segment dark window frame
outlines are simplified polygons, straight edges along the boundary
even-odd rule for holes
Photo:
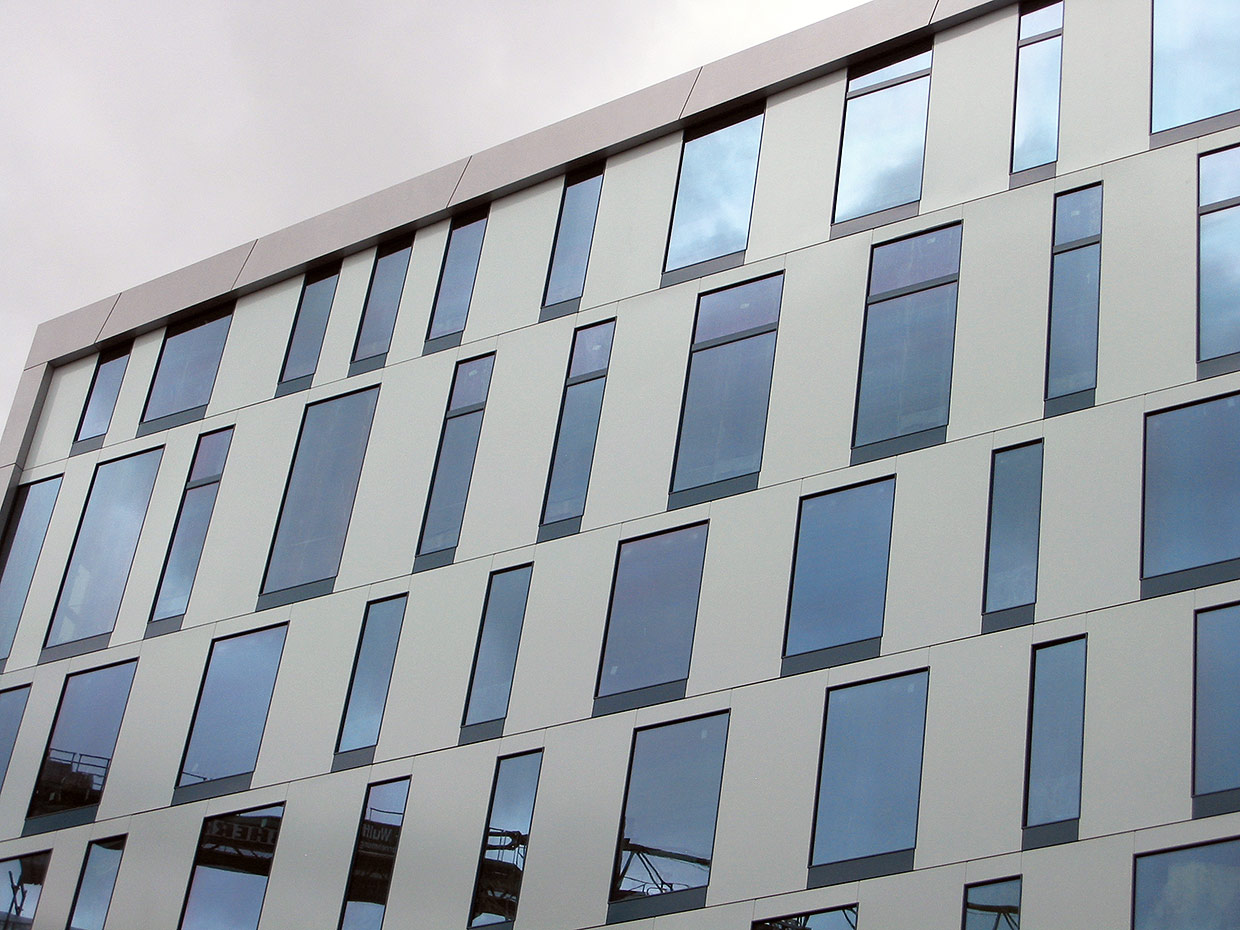
[[[584,293],[584,284],[588,271],[589,261],[592,254],[594,236],[597,229],[597,209],[601,199],[602,184],[605,177],[605,161],[600,161],[589,166],[566,173],[562,189],[559,208],[556,221],[540,305],[539,322],[543,322],[578,312]],[[595,176],[600,178],[599,200],[595,205],[595,221],[591,229],[590,243],[586,255],[586,266],[583,272],[583,283],[582,294],[577,297],[551,303],[547,302],[560,234],[563,221],[568,191],[571,186],[592,180]]]
[[[396,654],[399,650],[399,640],[403,631],[405,615],[408,609],[408,592],[396,594],[368,601],[365,608],[344,700],[334,745],[333,772],[371,763],[375,754],[390,693],[392,670],[388,672],[388,680],[379,717],[380,726],[374,744],[344,751],[340,748],[348,719],[354,687],[365,641],[366,629],[372,607],[397,600],[403,600],[401,622],[397,634],[397,641],[392,664],[394,671]]]
[[[109,892],[108,905],[104,909],[102,927],[106,927],[107,915],[110,911],[110,906],[115,893],[115,883],[119,876],[119,871],[124,861],[124,854],[128,838],[128,833],[89,840],[82,861],[69,912],[68,930],[72,930],[72,923],[81,894],[92,847],[119,843],[118,849],[120,856],[117,863],[117,872]]]
[[[342,266],[342,261],[338,259],[317,266],[304,273],[298,304],[293,318],[274,396],[278,397],[308,389],[311,385],[317,369],[330,320],[330,312],[333,307]],[[332,301],[323,325],[324,329],[323,336],[319,341],[318,350],[315,354],[315,365],[308,374],[287,378],[285,374],[298,332],[307,293],[310,287],[333,277],[337,279],[332,290]]]
[[[486,816],[483,822],[482,837],[475,874],[471,899],[471,911],[476,900],[482,877],[483,863],[487,849],[487,841],[493,814],[501,767],[505,761],[532,755],[544,756],[544,747],[501,755],[497,758],[494,766]],[[531,800],[529,837],[533,836],[534,815],[537,809],[537,794],[538,782],[541,778],[543,759],[539,759],[539,775],[535,780],[534,795]],[[512,930],[515,920],[497,921],[477,925],[497,930]],[[514,907],[519,907],[520,886],[524,884],[524,867],[517,881],[517,901]],[[466,922],[467,927],[473,925],[473,919]]]
[[[1025,736],[1024,772],[1022,798],[1022,851],[1075,842],[1079,837],[1079,810],[1084,796],[1084,748],[1087,705],[1088,653],[1088,635],[1083,633],[1062,638],[1033,643],[1030,649],[1030,665]],[[1082,696],[1080,793],[1078,797],[1078,817],[1065,820],[1033,825],[1028,825],[1028,811],[1033,743],[1034,705],[1036,690],[1036,662],[1039,651],[1078,642],[1084,643],[1085,659],[1081,684]]]
[[[1062,110],[1062,47],[1063,25],[1022,39],[1019,35],[1019,21],[1026,15],[1064,2],[1064,0],[1034,0],[1019,4],[1017,16],[1018,30],[1016,48],[1016,62],[1013,74],[1014,80],[1012,100],[1012,132],[1009,150],[1009,189],[1055,177],[1057,172],[1057,161]],[[1019,103],[1019,84],[1021,51],[1026,47],[1046,41],[1055,38],[1061,38],[1060,59],[1060,90],[1056,102],[1056,158],[1044,163],[1019,170],[1015,169],[1016,143],[1016,120]]]
[[[439,302],[450,253],[453,236],[457,230],[481,221],[489,225],[490,203],[481,207],[456,214],[451,218],[447,237],[445,242],[422,350],[423,356],[447,349],[459,346],[463,338],[464,331],[468,324],[468,314],[471,306],[483,249],[485,245],[485,226],[478,251],[478,258],[474,265],[469,298],[466,307],[466,313],[460,330],[433,337]]]
[[[129,357],[132,351],[132,342],[127,342],[106,350],[101,351],[97,357],[95,367],[74,435],[74,440],[68,453],[72,456],[101,448],[111,427],[111,421],[115,413],[115,406],[123,385],[124,374],[127,370]],[[81,434],[94,397],[100,371],[104,366],[122,358],[126,360],[121,369],[121,381],[117,386],[117,394],[113,398],[103,430],[95,435],[83,437]]]
[[[1231,110],[1161,129],[1154,129],[1154,102],[1156,33],[1155,8],[1157,0],[1152,0],[1149,13],[1150,39],[1148,48],[1150,67],[1150,76],[1147,100],[1149,117],[1147,124],[1149,131],[1149,149],[1153,149],[1210,134],[1228,128],[1240,126],[1240,107]]]
[[[140,437],[203,419],[206,413],[227,345],[227,337],[230,330],[235,307],[232,301],[218,308],[199,314],[175,324],[171,324],[166,328],[143,406],[135,437]],[[147,419],[147,414],[155,387],[158,381],[168,342],[172,338],[201,326],[205,326],[225,317],[229,317],[229,323],[225,330],[224,340],[212,377],[207,403],[167,414],[153,419]]]
[[[358,825],[352,850],[349,867],[346,877],[337,927],[342,929],[350,901],[349,894],[360,846],[363,838],[363,831],[366,823],[375,821],[367,821],[366,816],[371,793],[375,789],[401,782],[406,782],[406,799],[401,814],[401,823],[393,829],[399,834],[396,838],[396,849],[391,864],[392,870],[387,877],[387,889],[383,905],[383,913],[380,917],[380,925],[386,915],[387,905],[390,895],[396,858],[399,854],[399,844],[403,832],[404,820],[408,813],[408,798],[411,781],[410,774],[391,778],[385,778],[375,782],[368,783],[362,801],[362,808],[358,818]]]
[[[1195,298],[1196,306],[1195,321],[1196,377],[1200,380],[1240,370],[1240,351],[1203,359],[1201,340],[1202,321],[1201,312],[1202,279],[1201,266],[1201,226],[1203,217],[1215,213],[1221,213],[1240,206],[1240,195],[1202,205],[1201,200],[1201,163],[1204,158],[1240,147],[1240,145],[1229,145],[1198,153],[1196,179],[1197,198],[1196,225],[1196,258],[1195,277],[1196,291]],[[1237,124],[1240,124],[1240,110],[1236,110]]]
[[[1149,857],[1175,853],[1203,847],[1221,845],[1240,841],[1240,836],[1233,836],[1225,835],[1217,838],[1185,843],[1164,848],[1154,849],[1143,852],[1134,852],[1132,859],[1132,866],[1130,888],[1130,926],[1132,930],[1136,930],[1138,881],[1137,869],[1139,860]]]
[[[1190,768],[1190,792],[1192,799],[1192,815],[1194,819],[1240,811],[1240,772],[1237,772],[1233,787],[1212,792],[1197,793],[1197,778],[1198,760],[1199,654],[1200,617],[1204,614],[1240,607],[1240,602],[1229,602],[1220,604],[1195,608],[1193,615],[1193,663],[1191,707],[1192,729]]]
[[[1100,315],[1101,298],[1102,224],[1106,208],[1102,180],[1061,191],[1055,191],[1052,219],[1052,242],[1048,292],[1047,332],[1043,390],[1044,418],[1051,417],[1093,407],[1095,402],[1099,346],[1097,336],[1099,319],[1095,318],[1094,387],[1087,390],[1050,397],[1051,339],[1055,277],[1055,260],[1059,255],[1084,249],[1095,245],[1099,246],[1099,277],[1096,301]],[[1086,191],[1093,188],[1099,189],[1099,233],[1061,243],[1056,243],[1054,230],[1061,198]]]
[[[56,485],[46,523],[43,525],[38,548],[34,555],[29,579],[25,584],[23,593],[12,628],[12,635],[0,632],[0,671],[3,671],[11,654],[12,645],[15,640],[28,599],[30,589],[46,544],[46,536],[55,513],[55,507],[64,478],[64,473],[18,485],[14,488],[5,522],[0,525],[0,581],[5,580],[19,529],[26,510],[31,488],[54,481]],[[18,497],[22,500],[18,506]]]
[[[1043,436],[1000,448],[992,448],[990,460],[987,521],[984,555],[981,612],[983,634],[1033,624],[1036,605],[1037,582],[1040,566],[1041,546],[1042,495],[1045,470],[1045,446]],[[1038,544],[1034,567],[1034,583],[1035,597],[1033,602],[992,611],[986,609],[990,590],[991,546],[994,516],[996,458],[1001,454],[1027,448],[1035,445],[1042,446],[1038,485]]]
[[[466,692],[466,698],[462,709],[459,741],[460,745],[496,738],[502,735],[507,715],[507,707],[511,700],[511,687],[515,679],[516,664],[519,660],[521,641],[532,578],[534,563],[530,561],[492,570],[489,575],[481,613]],[[527,569],[530,573],[513,660],[513,678],[509,683],[509,699],[506,703],[505,714],[497,718],[468,723],[475,679],[478,671],[478,662],[485,632],[488,613],[490,607],[495,576]]]
[[[961,924],[962,930],[968,930],[969,892],[975,888],[1008,883],[1015,881],[1022,884],[1017,896],[1023,895],[1023,874],[1009,876],[966,883],[962,892],[962,917]],[[1011,930],[1018,930],[1019,924],[1020,909],[1018,905],[1016,925],[1014,925],[1009,921],[1007,925]],[[999,921],[1000,915],[996,914],[995,930],[999,930]]]
[[[208,823],[265,811],[279,809],[280,824],[276,829],[276,838],[264,877],[263,897],[255,927],[261,926],[261,915],[266,903],[265,899],[278,846],[279,835],[282,831],[287,810],[287,800],[281,799],[269,804],[245,808],[240,810],[209,814],[203,817],[196,843],[178,919],[177,930],[183,930],[186,912],[188,908],[196,874],[199,864],[198,860]]]
[[[414,236],[409,236],[390,240],[379,244],[372,265],[369,280],[350,355],[349,377],[384,367],[390,350],[391,335],[389,338],[389,348],[381,353],[360,358],[358,354],[380,261],[407,248],[410,254],[406,264],[405,276],[402,281],[400,294],[396,298],[397,312],[393,317],[393,334],[398,318],[399,306],[404,297],[404,287],[408,280],[409,268],[411,264],[414,244]]]

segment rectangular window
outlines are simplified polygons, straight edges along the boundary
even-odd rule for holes
[[[2,787],[23,716],[31,687],[27,685],[0,692],[0,787]]]
[[[88,845],[74,900],[68,927],[72,930],[103,930],[110,904],[124,849],[126,838],[121,836],[92,842]]]
[[[1205,154],[1199,158],[1198,261],[1198,378],[1240,369],[1240,147]]]
[[[340,265],[336,263],[329,267],[306,274],[288,345],[276,395],[280,396],[309,387],[316,369],[338,281]]]
[[[541,751],[498,759],[475,885],[469,923],[470,928],[489,926],[511,928],[515,920],[529,840],[542,755]]]
[[[287,628],[282,625],[216,640],[212,643],[174,795],[174,804],[247,789],[255,767],[278,671]]]
[[[403,240],[380,246],[377,252],[349,369],[349,376],[383,367],[391,342],[413,247],[412,240]]]
[[[1240,606],[1232,606],[1199,612],[1196,617],[1194,725],[1193,811],[1195,818],[1240,810]]]
[[[1232,0],[1153,0],[1153,62],[1152,131],[1159,132],[1240,109],[1240,74],[1234,66],[1240,55],[1240,12]],[[1201,133],[1214,127],[1206,126]]]
[[[1062,35],[1063,25],[1063,1],[1058,1],[1023,10],[1019,20],[1015,107],[1011,167],[1013,174],[1044,166],[1053,166],[1057,159]],[[1053,176],[1053,168],[1038,175]]]
[[[373,760],[385,707],[407,600],[405,595],[369,603],[366,610],[337,743],[333,771],[369,763]]]
[[[284,813],[284,804],[278,804],[270,807],[211,817],[204,819],[180,924],[180,930],[217,930],[223,926],[233,930],[257,930]]]
[[[850,75],[847,86],[843,136],[838,170],[834,222],[838,223],[909,205],[900,215],[915,216],[921,190],[932,58],[932,52],[928,50],[906,55],[897,61],[862,70]],[[885,219],[875,217],[861,227],[868,228]]]
[[[358,831],[338,930],[381,930],[406,808],[410,778],[369,785]]]
[[[476,649],[460,739],[462,743],[502,736],[514,673],[532,571],[532,564],[494,573],[490,576],[480,631]]]
[[[796,546],[791,582],[782,674],[792,674],[878,656],[881,647],[896,479],[887,478],[802,499],[799,511]]]
[[[965,892],[962,930],[1019,930],[1020,918],[1021,877],[965,886]]]
[[[721,127],[716,124],[685,133],[675,200],[662,281],[664,286],[742,264],[747,244],[763,124],[763,113],[741,117]]]
[[[451,224],[424,349],[424,354],[459,345],[466,322],[482,248],[488,214],[483,211],[455,218]]]
[[[864,328],[853,441],[852,465],[944,442],[949,412],[962,226],[954,225],[873,247]]]
[[[598,715],[681,698],[685,694],[694,634],[707,539],[708,524],[703,523],[619,543],[604,643],[597,684],[593,713]]]
[[[231,320],[231,308],[224,311],[168,327],[138,431],[141,435],[200,419],[205,415],[222,355]]]
[[[147,637],[179,629],[187,608],[234,429],[230,427],[203,435],[199,438],[146,632]]]
[[[756,488],[762,457],[783,282],[782,273],[702,295],[699,299],[669,499],[670,509]]]
[[[162,455],[162,448],[156,448],[97,466],[62,582],[41,658],[57,658],[105,647],[117,618]]]
[[[983,632],[991,632],[1032,623],[1036,598],[1039,543],[1043,448],[1040,440],[1020,446],[994,451],[992,461],[982,625]]]
[[[66,676],[55,719],[28,809],[24,834],[62,828],[93,821],[105,786],[137,664],[135,661]]]
[[[632,920],[704,906],[711,863],[729,719],[727,712],[638,730],[634,734],[620,833],[617,845],[607,922]]]
[[[451,563],[460,535],[476,455],[495,356],[493,354],[457,363],[443,426],[413,570],[419,571]]]
[[[1086,638],[1075,639],[1034,648],[1030,705],[1023,849],[1029,849],[1077,840],[1080,808],[1085,702]]]
[[[589,171],[566,178],[540,317],[542,321],[576,312],[580,305],[592,242],[603,177],[603,166],[597,166]]]
[[[61,476],[17,487],[4,535],[0,539],[0,670],[9,655],[41,551],[62,480]]]
[[[912,870],[916,842],[929,671],[922,671],[828,690],[816,815],[809,873],[809,886],[821,886]]]
[[[858,908],[856,904],[846,907],[757,921],[752,924],[752,930],[858,930]]]
[[[1212,930],[1240,926],[1240,838],[1136,856],[1134,861],[1133,930]]]
[[[1093,406],[1096,388],[1100,283],[1102,185],[1094,186],[1057,195],[1055,210],[1044,413],[1047,417]]]
[[[331,592],[340,564],[379,393],[379,386],[308,405],[304,413],[298,443],[290,469],[257,609],[262,609]]]
[[[0,886],[6,889],[1,899],[6,905],[5,920],[12,920],[13,927],[29,927],[33,925],[51,857],[51,851],[44,851],[0,861]]]
[[[100,448],[110,423],[128,361],[130,346],[126,346],[100,353],[71,451],[71,455]]]

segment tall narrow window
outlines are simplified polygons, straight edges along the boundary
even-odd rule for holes
[[[532,572],[532,565],[491,573],[474,661],[460,739],[462,743],[497,737],[502,733],[507,710]]]
[[[23,716],[31,687],[27,685],[0,692],[0,787],[2,787]]]
[[[756,488],[761,463],[784,276],[779,274],[700,296],[682,410],[679,436],[669,499],[669,509]]]
[[[72,930],[103,930],[110,904],[124,849],[126,837],[122,836],[92,842],[88,845],[85,859],[76,892],[68,926]]]
[[[0,888],[4,889],[0,894],[0,902],[5,907],[4,918],[14,927],[29,927],[33,924],[51,857],[51,851],[45,851],[0,861]]]
[[[577,329],[574,335],[573,347],[566,381],[538,537],[539,542],[577,533],[584,511],[612,344],[615,320]]]
[[[488,926],[511,927],[515,919],[529,841],[542,754],[541,750],[500,759],[497,765],[471,908],[469,928]]]
[[[223,926],[233,930],[257,930],[284,812],[284,804],[270,807],[205,818],[203,823],[180,924],[180,930],[217,930]]]
[[[285,625],[216,640],[212,644],[174,795],[174,804],[248,789],[257,760],[286,634]]]
[[[383,367],[390,347],[413,246],[412,240],[402,240],[382,246],[378,249],[353,351],[349,376]]]
[[[896,479],[888,478],[803,499],[800,504],[782,673],[790,674],[878,656],[883,626]]]
[[[178,629],[187,608],[234,429],[229,428],[202,435],[198,441],[146,633],[147,637]]]
[[[1199,160],[1198,343],[1198,376],[1203,377],[1240,369],[1240,146],[1203,155]]]
[[[55,720],[27,813],[26,833],[62,828],[92,821],[99,805],[108,775],[137,663],[130,662],[71,675],[66,678]]]
[[[540,317],[541,321],[576,312],[582,296],[603,179],[603,167],[599,166],[590,171],[566,178]]]
[[[71,450],[71,454],[93,450],[101,447],[108,429],[118,396],[129,356],[129,345],[110,350],[99,355],[91,385]]]
[[[1015,109],[1011,169],[1013,174],[1054,163],[1057,159],[1063,8],[1062,0],[1022,11],[1019,22]]]
[[[922,671],[828,690],[817,805],[808,883],[817,887],[912,869],[916,842],[929,671]]]
[[[1136,856],[1134,861],[1133,930],[1195,930],[1237,927],[1240,923],[1240,838]]]
[[[333,589],[345,542],[379,392],[378,386],[306,406],[263,583],[258,609],[328,593]]]
[[[63,579],[44,648],[43,658],[55,658],[105,646],[116,621],[162,455],[162,447],[143,452],[97,466]]]
[[[839,223],[905,205],[912,205],[900,215],[915,215],[921,192],[932,53],[929,49],[848,77],[844,125],[837,182],[834,222]]]
[[[1042,443],[1040,441],[997,451],[992,456],[991,482],[983,608],[983,633],[1032,623],[1036,598],[1042,479]]]
[[[1021,879],[1017,877],[966,886],[962,930],[1019,930],[1020,918]]]
[[[1240,76],[1234,64],[1240,56],[1240,17],[1232,0],[1153,0],[1153,62],[1152,131],[1156,132],[1240,110]]]
[[[382,721],[407,600],[405,595],[369,603],[364,619],[336,749],[333,770],[371,763]]]
[[[1196,618],[1194,727],[1193,811],[1195,818],[1240,810],[1240,605],[1199,612]]]
[[[1100,281],[1102,186],[1093,186],[1056,196],[1044,416],[1051,416],[1093,406],[1096,386]]]
[[[757,113],[720,127],[716,125],[685,134],[679,176],[662,282],[664,286],[743,263],[748,238],[764,114]]]
[[[962,227],[955,225],[877,246],[873,248],[863,339],[853,441],[853,464],[944,442],[949,412]]]
[[[858,909],[857,904],[845,907],[757,921],[752,924],[752,930],[858,930]]]
[[[597,715],[682,698],[687,683],[707,539],[707,523],[622,542],[618,550],[605,637],[593,711]]]
[[[1030,708],[1023,849],[1028,849],[1077,840],[1080,806],[1085,699],[1086,640],[1081,638],[1034,648]]]
[[[215,313],[168,328],[138,431],[140,435],[200,419],[205,415],[222,355],[231,320],[231,308],[221,313]]]
[[[308,273],[305,277],[276,394],[279,396],[309,387],[316,369],[338,281],[340,267],[337,263],[327,268]]]
[[[493,354],[457,363],[429,493],[414,568],[418,571],[450,563],[454,557],[461,529],[476,455],[495,356]]]
[[[729,719],[727,712],[638,730],[634,736],[607,918],[609,923],[703,907],[709,879]]]
[[[410,780],[403,779],[371,785],[368,789],[356,841],[338,930],[381,930],[403,823]]]
[[[483,243],[487,220],[486,211],[455,218],[451,225],[423,354],[459,345],[465,327]]]
[[[18,486],[5,530],[0,540],[0,669],[9,655],[42,548],[62,479],[58,476],[44,481]]]

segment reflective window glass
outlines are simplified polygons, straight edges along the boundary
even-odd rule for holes
[[[1199,307],[1198,358],[1202,361],[1240,353],[1240,208],[1235,201],[1240,195],[1240,149],[1234,148],[1202,155],[1199,161],[1200,181],[1199,204],[1199,250],[1198,257]]]
[[[1020,918],[1021,878],[1009,879],[967,886],[965,892],[963,930],[1019,930]]]
[[[167,332],[142,419],[144,424],[181,413],[192,418],[193,412],[203,413],[210,399],[231,319],[230,311],[220,315],[214,315],[169,328]]]
[[[403,823],[410,780],[405,778],[394,781],[371,785],[368,789],[356,841],[338,930],[381,930]]]
[[[103,930],[110,904],[125,845],[125,836],[91,842],[87,850],[68,926],[70,930]]]
[[[587,176],[577,178],[570,182],[566,179],[543,303],[544,307],[575,300],[582,296],[603,178],[602,167]]]
[[[284,804],[271,807],[206,818],[203,825],[181,919],[180,930],[253,930],[257,928],[282,822]]]
[[[530,835],[542,753],[537,751],[500,759],[497,764],[486,829],[483,839],[471,910],[469,928],[515,921]]]
[[[16,491],[4,535],[0,539],[0,660],[7,658],[20,620],[60,486],[61,476],[20,486]]]
[[[753,922],[752,930],[858,930],[858,906],[852,906]]]
[[[1036,603],[1042,475],[1042,443],[1036,442],[994,452],[992,459],[990,507],[987,544],[984,612],[990,613]]]
[[[352,357],[356,361],[384,356],[389,350],[413,246],[412,240],[386,244],[378,249]]]
[[[280,379],[281,384],[312,376],[316,369],[336,289],[339,273],[339,265],[306,275]]]
[[[28,685],[0,692],[0,787],[3,784],[31,688]]]
[[[491,573],[463,722],[465,726],[502,719],[506,716],[533,566],[527,566]]]
[[[472,215],[454,220],[450,230],[427,338],[429,340],[460,333],[464,330],[482,247],[487,219],[485,214],[481,216]]]
[[[103,436],[107,432],[118,396],[129,356],[129,349],[127,345],[124,349],[101,353],[98,360],[91,386],[75,438],[77,442]]]
[[[1084,726],[1085,696],[1086,639],[1080,638],[1035,648],[1033,654],[1033,681],[1030,716],[1025,825],[1030,827],[1072,820],[1079,818]]]
[[[376,745],[384,711],[407,599],[404,595],[372,603],[367,606],[336,750],[345,752]]]
[[[1240,7],[1231,0],[1153,0],[1153,71],[1152,128],[1155,132],[1240,109],[1240,73],[1234,66],[1240,55]]]
[[[1240,926],[1240,839],[1230,840],[1137,856],[1134,864],[1133,930],[1225,930]]]
[[[1056,161],[1057,157],[1063,3],[1059,2],[1022,14],[1020,19],[1015,112],[1011,171],[1017,172]]]
[[[6,889],[0,897],[6,908],[4,918],[14,927],[29,927],[33,924],[50,863],[51,851],[36,853],[0,861],[0,886]]]
[[[1196,620],[1194,728],[1194,796],[1237,791],[1240,787],[1240,606],[1232,606],[1198,613]],[[1226,806],[1230,810],[1240,809],[1240,797],[1232,797]]]

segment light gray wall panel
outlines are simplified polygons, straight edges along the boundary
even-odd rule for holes
[[[53,369],[50,382],[26,462],[27,467],[66,458],[69,453],[88,394],[98,358],[95,354]]]
[[[860,883],[857,897],[859,909],[858,923],[887,930],[923,930],[928,927],[954,928],[960,925],[962,893],[965,865],[960,864],[879,878]]]
[[[44,364],[27,369],[21,373],[16,386],[6,422],[0,432],[0,467],[7,467],[24,460],[28,452],[51,378],[52,368]]]
[[[128,822],[128,836],[108,916],[108,928],[175,927],[178,921],[190,878],[195,850],[204,814],[204,804],[188,804],[156,811]],[[160,893],[152,893],[152,889],[160,889]]]
[[[1130,833],[1116,836],[1026,852],[1022,856],[1022,925],[1043,927],[1047,921],[1064,930],[1126,930],[1131,927],[1132,864],[1133,838]]]
[[[317,385],[326,384],[346,378],[375,259],[376,250],[368,249],[348,257],[343,261],[313,382]]]
[[[136,337],[133,343],[122,384],[105,439],[105,447],[134,438],[142,415],[163,343],[164,330],[157,330]]]
[[[3,792],[0,796],[0,833],[6,837],[20,837],[31,797],[50,734],[64,681],[64,663],[59,663],[50,674],[44,674],[32,681],[23,718],[4,779]]]
[[[388,355],[388,364],[420,357],[427,333],[450,227],[449,222],[443,221],[419,230],[416,235],[400,303],[391,346]]]
[[[296,276],[237,300],[208,409],[211,414],[244,407],[273,397],[280,374],[302,287],[302,276]]]

